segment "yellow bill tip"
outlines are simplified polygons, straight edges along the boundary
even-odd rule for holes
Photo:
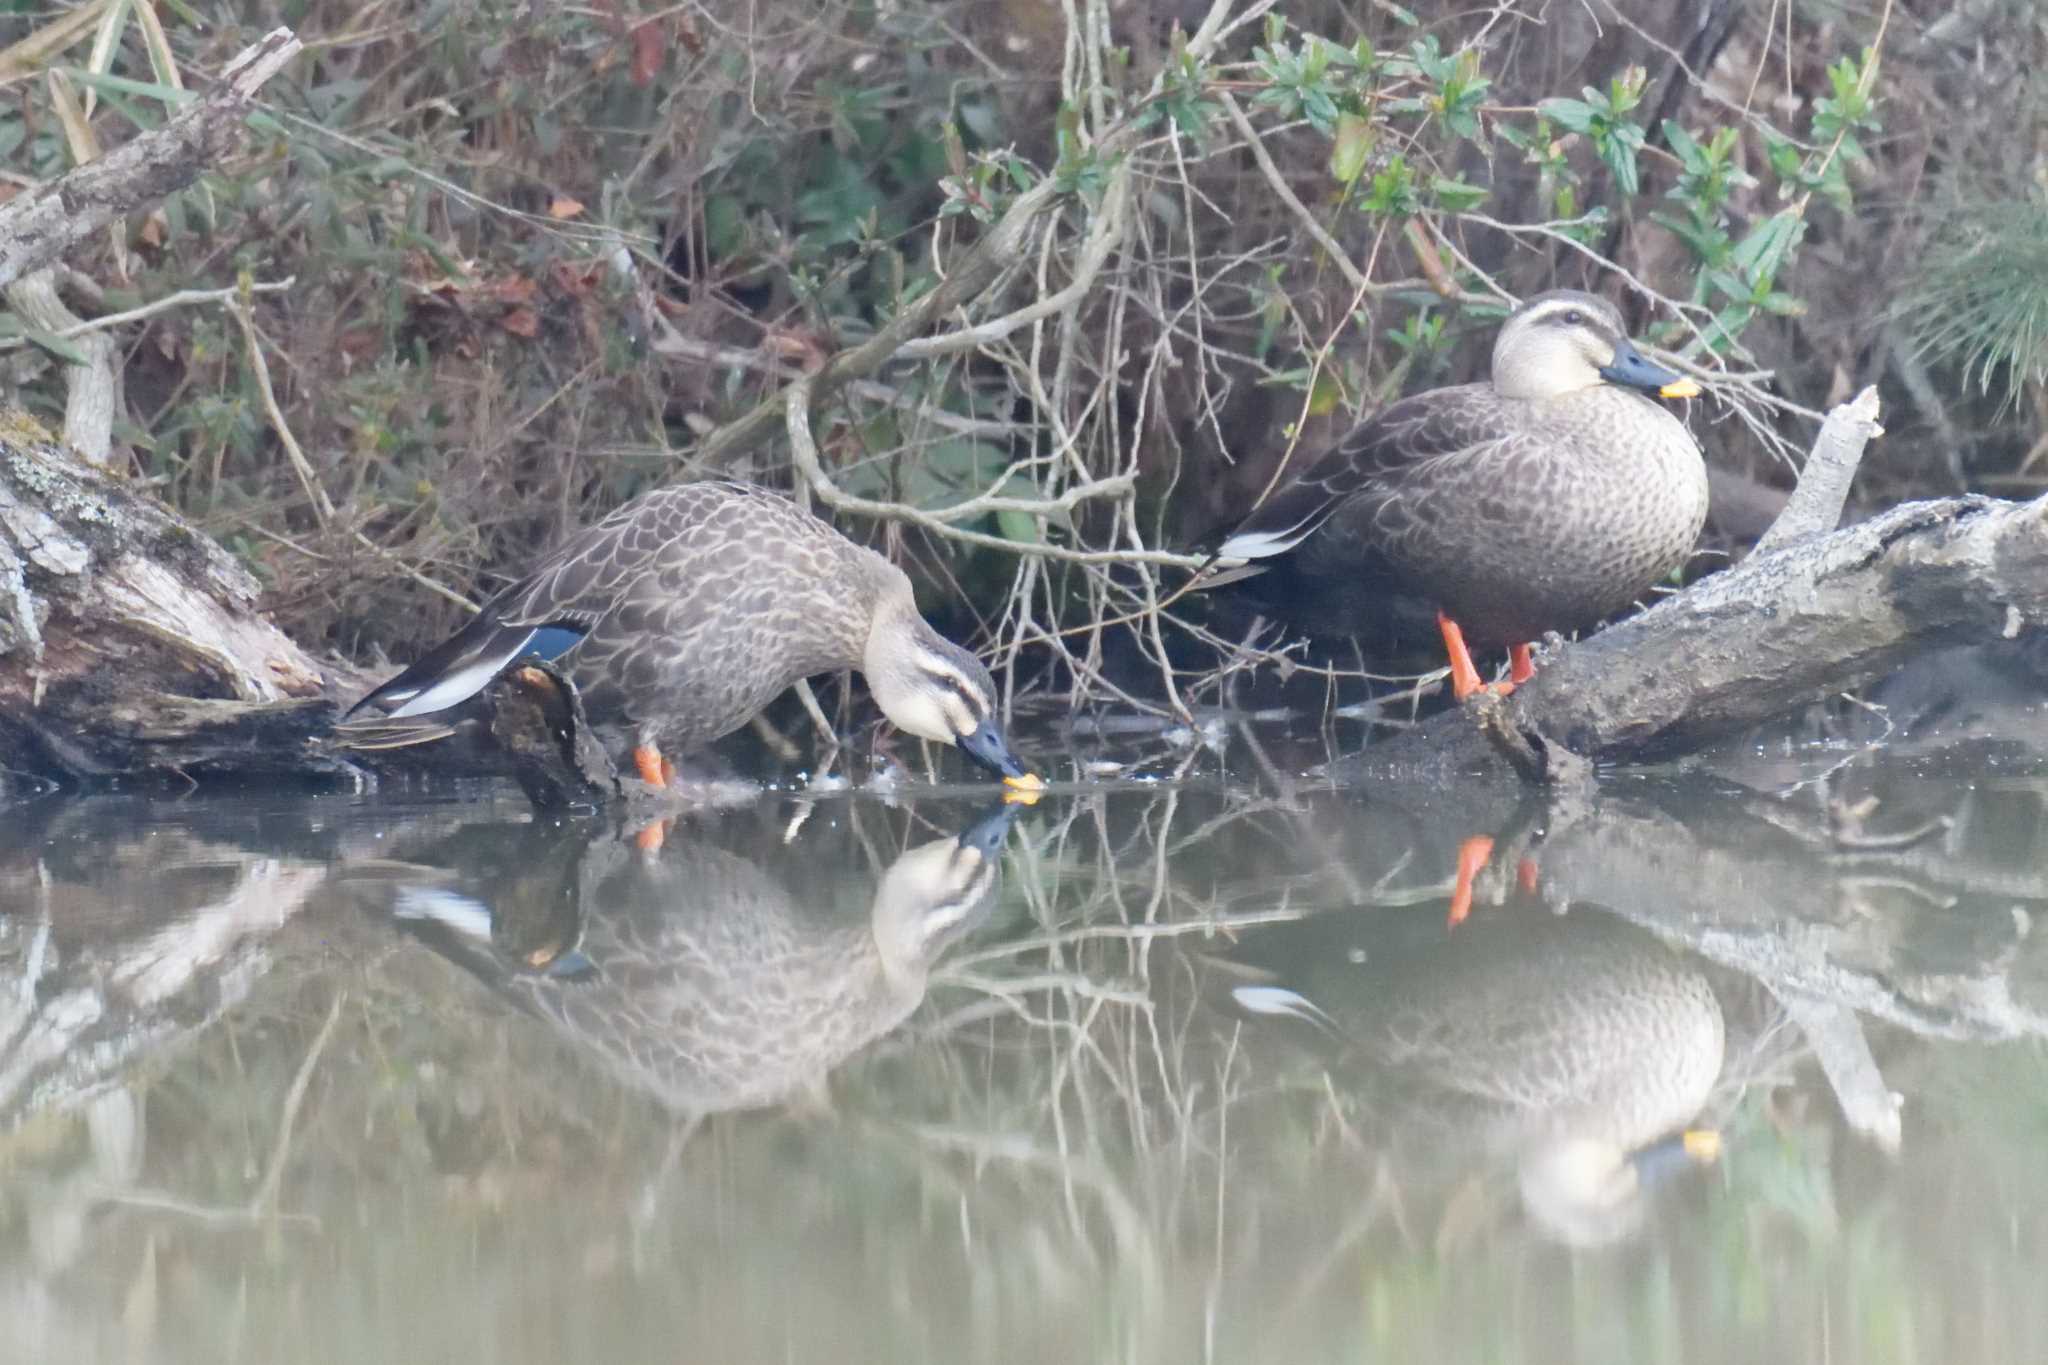
[[[1001,781],[1004,787],[1003,798],[1006,804],[1032,805],[1036,803],[1044,793],[1045,783],[1036,774],[1026,773],[1019,776],[1004,776]]]
[[[1682,377],[1661,387],[1658,392],[1661,397],[1669,399],[1691,398],[1699,396],[1702,391],[1700,386],[1690,378]]]
[[[1687,1156],[1700,1163],[1711,1163],[1719,1158],[1722,1148],[1722,1138],[1718,1131],[1707,1129],[1685,1131],[1680,1141]]]

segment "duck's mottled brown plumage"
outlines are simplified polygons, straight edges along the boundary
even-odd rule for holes
[[[703,482],[653,490],[578,535],[491,602],[487,611],[505,626],[568,621],[589,626],[582,644],[564,661],[595,721],[629,724],[639,736],[680,751],[705,743],[739,727],[799,678],[860,665],[874,612],[885,597],[909,603],[912,587],[902,571],[778,495],[737,483]]]
[[[793,683],[817,673],[861,670],[890,720],[925,738],[951,741],[992,772],[1022,774],[993,717],[997,694],[987,671],[970,653],[943,639],[918,614],[910,581],[899,568],[772,492],[733,482],[707,481],[658,489],[638,497],[568,540],[490,602],[462,630],[358,703],[342,735],[360,747],[393,747],[449,733],[445,716],[518,658],[553,659],[577,687],[594,724],[626,731],[639,754],[692,749],[737,729]]]
[[[1629,606],[1686,560],[1708,509],[1706,479],[1698,448],[1679,419],[1650,396],[1595,377],[1574,388],[1564,339],[1632,355],[1612,306],[1589,295],[1560,291],[1529,300],[1504,326],[1491,381],[1427,391],[1396,402],[1355,427],[1337,446],[1239,526],[1222,548],[1227,557],[1249,545],[1278,544],[1254,590],[1271,608],[1315,632],[1367,635],[1426,623],[1438,609],[1458,622],[1473,646],[1499,646],[1589,627]]]

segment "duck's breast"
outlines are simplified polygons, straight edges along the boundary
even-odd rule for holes
[[[1698,538],[1707,510],[1707,483],[1698,447],[1676,416],[1649,399],[1603,384],[1565,398],[1529,404],[1520,422],[1489,444],[1418,469],[1375,510],[1384,552],[1400,575],[1462,625],[1473,645],[1493,646],[1538,638],[1547,631],[1585,629],[1629,606],[1686,560]]]

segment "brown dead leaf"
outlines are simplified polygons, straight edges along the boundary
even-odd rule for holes
[[[660,20],[649,19],[634,27],[631,33],[632,57],[630,77],[634,85],[644,87],[650,84],[660,69],[666,54],[668,43],[667,24]]]
[[[511,304],[523,304],[531,301],[537,290],[537,283],[529,276],[511,276],[496,281],[488,286],[489,295],[500,302]]]
[[[499,325],[505,330],[522,338],[531,339],[537,337],[539,329],[539,317],[531,308],[520,307],[512,310],[499,320]]]
[[[825,350],[818,338],[805,330],[790,328],[770,328],[763,335],[763,347],[779,358],[795,362],[808,372],[814,372],[825,364]]]
[[[596,263],[590,263],[580,266],[568,262],[556,261],[551,266],[555,286],[566,293],[579,297],[587,295],[595,288],[601,276],[602,266]]]
[[[580,201],[568,196],[560,196],[551,201],[547,211],[550,217],[557,220],[565,220],[578,217],[584,213],[586,206]]]

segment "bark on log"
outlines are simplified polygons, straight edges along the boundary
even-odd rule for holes
[[[151,771],[341,772],[308,749],[304,740],[332,711],[320,697],[322,669],[256,611],[259,586],[239,561],[167,508],[84,462],[19,416],[0,426],[0,768],[74,777]]]

